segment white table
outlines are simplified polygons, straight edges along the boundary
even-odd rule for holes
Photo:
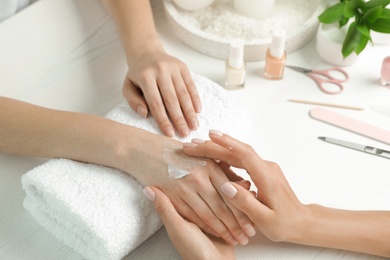
[[[366,107],[362,112],[332,109],[348,116],[390,129],[390,119],[370,111],[369,106],[375,104],[390,104],[390,89],[378,85],[380,67],[382,59],[390,54],[390,46],[378,46],[367,49],[356,64],[346,69],[351,76],[344,93],[335,96],[323,94],[311,79],[302,74],[287,69],[282,81],[267,81],[262,76],[263,62],[247,63],[247,82],[245,90],[229,91],[230,95],[246,105],[253,115],[255,139],[252,144],[264,158],[279,162],[297,195],[305,203],[319,203],[329,206],[350,209],[369,209],[390,210],[390,160],[366,154],[319,141],[317,136],[328,136],[389,149],[388,145],[346,131],[312,119],[307,115],[311,106],[286,102],[291,98],[296,98]],[[40,0],[31,7],[0,24],[0,95],[6,96],[52,108],[104,115],[122,100],[121,87],[126,68],[124,56],[113,24],[110,18],[97,0]],[[19,180],[23,174],[47,160],[43,159],[0,154],[0,259],[82,259],[79,255],[53,237],[36,223],[22,205],[25,196]],[[381,259],[370,255],[283,243],[274,243],[258,234],[246,247],[237,247],[237,259]],[[191,70],[222,84],[224,73],[224,61],[203,55],[180,42],[170,30],[163,15],[161,1],[154,4],[156,24],[167,51],[183,60]],[[165,233],[163,228],[124,259],[180,259]],[[303,48],[289,55],[286,63],[314,68],[325,68],[329,66],[318,57],[312,41]]]

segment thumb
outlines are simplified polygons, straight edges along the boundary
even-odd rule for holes
[[[143,191],[146,197],[153,202],[156,210],[163,222],[165,226],[168,230],[174,229],[179,226],[181,226],[177,224],[185,221],[177,212],[173,205],[169,199],[162,191],[157,188],[153,187],[146,187]]]
[[[123,95],[127,101],[130,107],[135,111],[142,117],[146,117],[148,113],[148,107],[141,90],[136,86],[126,77],[125,81],[123,85]]]
[[[223,194],[228,198],[230,203],[236,208],[245,214],[249,217],[251,221],[257,225],[259,225],[263,222],[262,220],[271,212],[269,208],[262,203],[254,196],[252,192],[247,190],[239,185],[235,183],[229,182],[225,182],[221,187]]]

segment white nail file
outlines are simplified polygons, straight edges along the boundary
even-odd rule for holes
[[[314,118],[333,125],[368,137],[385,143],[390,145],[390,131],[375,126],[364,122],[353,119],[335,112],[319,107],[315,107],[310,110],[310,115]]]

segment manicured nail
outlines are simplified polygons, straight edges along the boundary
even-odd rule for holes
[[[237,193],[237,189],[229,182],[224,183],[221,187],[222,192],[223,191],[226,196],[227,196],[231,199],[233,199]]]
[[[170,137],[174,137],[175,133],[173,128],[171,127],[166,127],[165,130],[165,134]]]
[[[199,138],[195,138],[190,141],[193,143],[198,144],[202,144],[206,142],[205,140]]]
[[[250,224],[246,224],[245,226],[244,224],[244,230],[246,234],[250,237],[253,237],[256,233],[256,231],[254,227],[252,227],[254,226]]]
[[[229,240],[227,242],[234,246],[236,246],[238,244],[237,240],[236,240],[232,237],[230,237],[226,240]]]
[[[154,201],[156,197],[155,193],[154,192],[150,187],[147,187],[143,189],[143,192],[146,197],[151,201]]]
[[[184,126],[183,126],[180,128],[180,132],[183,137],[185,137],[189,135],[189,131],[188,127]]]
[[[140,106],[137,106],[136,110],[139,115],[145,118],[147,117],[147,111],[144,106],[138,105]]]
[[[199,146],[195,143],[183,143],[183,147],[188,148],[193,148]]]
[[[242,245],[247,245],[249,242],[249,240],[247,236],[243,234],[241,235],[239,235],[238,238],[238,242]]]
[[[195,105],[195,109],[196,113],[200,113],[202,109],[202,106],[200,102],[196,102]]]
[[[199,128],[199,123],[197,118],[196,117],[192,119],[191,122],[192,129],[194,129],[194,130]]]
[[[211,135],[223,136],[223,133],[217,130],[210,130],[209,133]]]

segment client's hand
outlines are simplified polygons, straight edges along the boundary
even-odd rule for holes
[[[201,104],[196,87],[193,81],[190,73],[186,65],[176,58],[169,55],[163,51],[155,50],[145,55],[137,55],[132,57],[132,61],[123,85],[123,94],[130,106],[142,116],[146,117],[149,111],[155,119],[159,127],[164,134],[173,138],[175,131],[170,120],[171,119],[180,136],[188,136],[190,130],[198,128],[198,122],[196,113],[201,112]]]
[[[184,144],[184,152],[189,155],[205,158],[206,157],[222,161],[232,166],[245,169],[248,173],[258,189],[257,197],[254,197],[252,193],[234,183],[228,182],[222,185],[222,189],[226,196],[234,207],[246,213],[260,231],[273,241],[291,241],[294,235],[298,234],[297,230],[302,226],[301,224],[307,215],[307,209],[298,199],[291,188],[283,173],[277,164],[272,162],[266,161],[259,157],[252,147],[218,131],[210,130],[210,137],[212,141]]]
[[[203,230],[218,237],[220,237],[231,244],[247,244],[249,240],[248,237],[254,235],[255,231],[252,223],[247,216],[237,209],[226,203],[227,199],[222,197],[222,191],[220,187],[229,180],[220,166],[214,160],[198,159],[187,156],[183,153],[181,143],[170,138],[162,136],[154,135],[146,131],[140,131],[136,136],[131,136],[126,139],[123,137],[118,140],[126,148],[120,148],[122,155],[119,156],[123,165],[120,168],[134,176],[143,186],[155,186],[164,192],[169,198],[176,209],[183,217],[197,225]],[[176,167],[175,161],[168,162],[172,159],[176,159],[176,155],[179,163],[189,159],[193,161],[187,164],[194,168],[188,169],[191,173],[181,178],[176,179],[169,176],[168,166]],[[132,144],[133,149],[126,151],[128,144]],[[167,152],[172,158],[166,158]]]
[[[144,190],[145,195],[154,202],[155,207],[163,222],[170,238],[177,250],[184,259],[192,259],[196,260],[201,259],[225,259],[223,260],[235,259],[234,248],[221,239],[203,233],[198,226],[183,219],[177,212],[167,196],[157,188],[153,187],[146,187]]]

